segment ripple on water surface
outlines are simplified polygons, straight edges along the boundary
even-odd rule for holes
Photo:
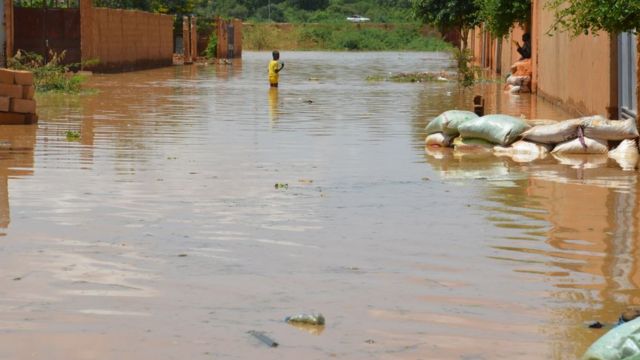
[[[464,92],[451,83],[404,84],[366,81],[392,72],[451,71],[452,61],[443,53],[346,53],[282,52],[286,65],[278,91],[266,87],[267,52],[247,52],[243,60],[232,65],[185,66],[113,75],[93,75],[87,84],[99,93],[80,96],[45,95],[38,98],[42,122],[36,126],[0,128],[0,224],[4,233],[0,255],[5,275],[2,281],[0,357],[95,358],[311,358],[574,359],[600,334],[584,327],[588,320],[614,321],[624,305],[638,303],[637,250],[637,171],[624,171],[612,160],[598,157],[529,159],[487,156],[466,156],[424,149],[424,127],[429,119],[451,108],[468,108],[474,94],[484,94],[489,111],[553,119],[570,117],[541,100],[502,94],[501,84],[486,84]],[[321,311],[328,320],[323,332],[295,328],[283,322],[285,315]],[[245,333],[252,329],[264,331],[282,345],[275,351],[267,350]],[[79,141],[66,141],[68,130],[80,132]],[[77,343],[95,344],[79,350]]]

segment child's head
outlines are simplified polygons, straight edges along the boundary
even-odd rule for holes
[[[274,50],[272,53],[273,60],[279,60],[280,55],[279,52],[280,51]]]

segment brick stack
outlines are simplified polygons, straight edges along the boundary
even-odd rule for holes
[[[35,91],[33,72],[5,69],[0,69],[0,125],[27,124],[32,124],[38,122],[38,117],[36,114],[36,103],[34,99]]]

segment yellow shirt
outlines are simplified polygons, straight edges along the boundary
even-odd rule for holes
[[[279,62],[275,60],[271,60],[268,67],[269,73],[269,82],[272,84],[277,84],[279,80],[279,75],[277,71],[279,68]]]

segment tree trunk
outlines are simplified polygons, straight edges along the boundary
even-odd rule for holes
[[[460,31],[460,34],[462,42],[462,51],[464,52],[468,47],[468,43],[469,29],[464,28],[466,27],[461,27],[459,31]]]

